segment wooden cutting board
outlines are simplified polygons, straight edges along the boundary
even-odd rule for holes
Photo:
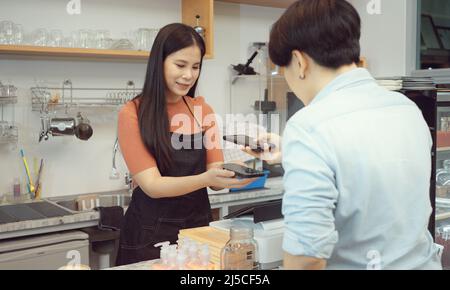
[[[200,243],[204,243],[216,248],[222,249],[225,245],[229,239],[229,231],[221,230],[207,226],[207,227],[194,228],[188,229],[184,229],[180,230],[179,234],[179,238],[186,237],[191,239]]]

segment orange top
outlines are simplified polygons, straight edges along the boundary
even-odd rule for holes
[[[194,98],[188,97],[184,97],[196,119],[195,120],[188,108],[182,99],[175,103],[167,103],[167,109],[171,127],[169,131],[188,135],[200,132],[202,129],[196,121],[197,120],[202,126],[205,133],[205,145],[207,152],[207,164],[218,162],[223,162],[220,138],[217,122],[212,109],[205,101],[203,97],[198,97]],[[143,171],[157,166],[156,160],[146,148],[142,140],[140,132],[137,112],[135,104],[131,101],[126,104],[119,113],[118,122],[118,136],[121,151],[129,171],[133,175],[137,174]],[[190,120],[190,124],[186,122],[182,120]],[[140,105],[138,100],[137,105]]]

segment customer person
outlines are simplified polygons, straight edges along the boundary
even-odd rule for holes
[[[272,62],[284,68],[284,76],[290,88],[306,106],[289,120],[284,131],[282,147],[282,163],[285,171],[284,182],[283,213],[286,226],[283,243],[285,269],[442,269],[437,249],[427,228],[432,209],[429,197],[432,141],[428,127],[418,107],[402,94],[389,91],[379,86],[367,70],[356,66],[360,58],[360,17],[352,5],[343,0],[300,0],[291,5],[271,29],[269,51]]]
[[[204,40],[189,26],[177,23],[168,25],[161,29],[156,38],[149,59],[143,92],[123,107],[119,114],[118,133],[120,147],[129,170],[137,187],[134,190],[131,202],[126,213],[121,231],[117,264],[120,265],[159,258],[159,248],[153,247],[156,243],[167,241],[175,243],[180,229],[208,225],[211,220],[211,210],[206,187],[222,188],[241,187],[251,182],[233,179],[234,173],[219,168],[224,160],[220,146],[217,125],[212,117],[213,111],[202,97],[194,97],[205,51]]]

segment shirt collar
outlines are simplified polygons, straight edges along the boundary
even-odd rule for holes
[[[375,82],[374,78],[371,75],[366,69],[362,68],[357,68],[342,74],[337,77],[324,87],[313,99],[310,104],[313,104],[320,101],[325,98],[332,93],[339,90],[357,85],[364,83]]]

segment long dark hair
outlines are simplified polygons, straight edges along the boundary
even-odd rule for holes
[[[205,54],[205,44],[202,38],[192,27],[179,23],[174,23],[166,26],[161,29],[155,39],[150,55],[148,63],[145,81],[142,93],[134,99],[135,105],[138,98],[140,101],[138,112],[138,116],[141,138],[148,151],[152,154],[156,161],[160,171],[165,171],[169,169],[172,164],[171,153],[173,149],[171,145],[170,128],[169,120],[167,110],[167,104],[165,92],[166,86],[164,75],[164,60],[171,54],[188,47],[194,45],[198,46],[201,52],[200,73],[201,71],[203,57]],[[198,79],[188,93],[188,96],[195,97],[195,93],[198,81]]]

